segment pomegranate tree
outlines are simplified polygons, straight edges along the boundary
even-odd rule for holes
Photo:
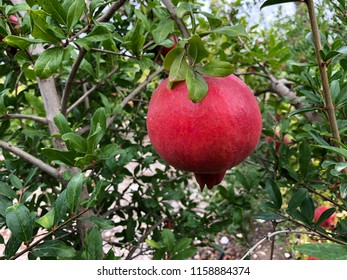
[[[232,167],[244,161],[256,147],[261,133],[262,123],[261,115],[257,101],[252,92],[241,79],[233,75],[223,77],[217,77],[203,76],[209,88],[206,95],[200,102],[193,102],[188,96],[188,89],[185,82],[176,83],[170,90],[167,80],[162,81],[152,95],[147,114],[147,128],[152,144],[160,156],[168,163],[176,168],[193,173],[202,190],[206,186],[210,189],[222,181],[227,170]]]

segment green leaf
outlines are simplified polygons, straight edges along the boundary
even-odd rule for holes
[[[151,239],[146,239],[146,243],[151,247],[158,249],[162,249],[166,247],[165,246],[162,242],[157,242]]]
[[[86,10],[86,5],[84,0],[74,0],[68,10],[67,15],[67,28],[69,32],[73,27],[74,27],[81,17]]]
[[[183,250],[188,249],[191,243],[192,243],[192,239],[190,238],[184,238],[182,239],[176,244],[174,250],[176,251],[174,252],[179,252]]]
[[[329,143],[325,141],[321,136],[320,138],[320,135],[315,131],[310,130],[309,132],[308,130],[308,132],[313,139],[319,144],[324,146],[326,146],[324,145],[329,146]]]
[[[69,182],[66,189],[66,197],[68,206],[72,213],[75,213],[79,204],[82,191],[82,187],[85,179],[85,177],[83,173],[79,173],[79,174],[74,175]]]
[[[341,198],[344,199],[347,197],[347,182],[343,182],[340,186],[339,190],[340,192]]]
[[[9,229],[11,230],[12,234],[22,241],[25,242],[29,242],[31,239],[33,232],[33,219],[29,210],[25,205],[21,204],[16,204],[12,206],[11,206],[6,209],[6,223]]]
[[[41,150],[46,157],[47,157],[49,161],[59,161],[70,166],[74,166],[75,163],[76,153],[75,151],[63,151],[58,149],[50,148],[45,148]]]
[[[93,223],[98,226],[101,230],[105,230],[114,228],[115,226],[114,222],[112,220],[108,220],[101,218],[97,216],[90,216],[92,217],[85,218],[81,218],[78,220],[87,221]]]
[[[347,158],[347,150],[342,148],[328,146],[318,145],[315,147],[317,147],[329,150],[338,154],[342,155],[343,157]]]
[[[188,55],[192,58],[193,62],[193,64],[196,64],[200,62],[205,58],[208,57],[209,53],[204,46],[204,44],[199,35],[194,35],[187,41],[189,42]]]
[[[60,240],[49,240],[40,244],[34,248],[31,252],[32,253],[34,257],[44,257],[62,259],[70,259],[74,257],[76,253],[75,249],[67,244]]]
[[[62,141],[63,139],[66,143],[67,142],[69,150],[73,150],[80,153],[85,153],[87,150],[87,140],[85,139],[81,136],[76,133],[72,132],[69,132],[62,135]]]
[[[61,24],[64,25],[66,24],[66,20],[67,14],[60,2],[61,1],[55,0],[36,0],[37,3],[49,14],[51,14],[54,19]]]
[[[247,33],[245,29],[244,25],[237,25],[233,26],[225,26],[214,29],[208,32],[208,34],[211,33],[215,33],[227,36],[227,37],[231,38],[239,36],[242,36],[247,37]]]
[[[34,95],[35,94],[29,91],[26,91],[24,94],[27,101],[37,114],[41,116],[44,116],[45,114],[44,106],[41,98]]]
[[[108,28],[106,26],[98,25],[86,36],[75,40],[75,43],[79,44],[83,47],[89,51],[94,43],[96,42],[100,42],[112,39],[112,35]]]
[[[304,113],[314,111],[319,111],[322,109],[318,107],[303,107],[305,108],[301,108],[290,112],[288,115],[289,118],[295,116],[295,115]]]
[[[18,190],[23,189],[23,187],[24,187],[22,182],[16,175],[12,174],[10,174],[9,177],[12,185]]]
[[[268,221],[269,220],[283,220],[285,219],[281,216],[275,213],[271,212],[260,212],[262,213],[258,213],[253,216],[254,219],[259,219]]]
[[[13,199],[15,199],[17,196],[16,192],[9,186],[5,183],[4,182],[0,182],[0,195],[2,194],[7,197]]]
[[[266,183],[266,188],[267,192],[269,195],[276,208],[276,209],[280,209],[282,205],[282,196],[280,190],[275,181],[269,179]]]
[[[29,10],[29,13],[32,21],[33,27],[32,34],[34,38],[43,40],[47,42],[56,43],[60,42],[60,39],[57,37],[55,35],[50,28],[49,24],[46,21],[47,14],[45,11],[41,10]]]
[[[321,214],[321,215],[316,223],[318,225],[319,225],[324,221],[328,219],[334,212],[335,214],[336,209],[334,208],[330,208],[326,210]]]
[[[280,4],[292,2],[300,2],[300,0],[269,0],[265,1],[261,6],[260,9],[261,9],[268,6]]]
[[[302,141],[302,142],[299,147],[299,159],[300,171],[303,177],[306,178],[308,175],[311,169],[312,164],[311,163],[311,150],[309,145],[307,141]]]
[[[68,206],[66,195],[66,188],[64,191],[60,193],[60,194],[54,203],[53,206],[55,210],[54,221],[54,226],[58,225],[61,221],[66,219],[68,212]]]
[[[37,60],[36,59],[34,70],[35,68],[35,75],[41,78],[45,79],[55,74],[61,65],[63,60],[64,50],[63,48],[51,48],[46,50],[42,53],[41,54]]]
[[[188,70],[190,69],[185,57],[185,53],[184,52],[182,53],[176,57],[171,66],[170,72],[169,75],[169,87],[171,88],[173,84],[177,82],[184,81],[186,78]]]
[[[12,35],[7,35],[3,40],[7,45],[24,50],[26,49],[33,44],[38,44],[43,43],[46,41],[38,39],[28,38]]]
[[[212,29],[219,27],[223,22],[223,21],[214,15],[206,12],[199,12],[202,14],[206,17]]]
[[[5,217],[6,215],[6,209],[11,206],[13,205],[12,201],[8,198],[0,194],[0,216]]]
[[[208,86],[207,83],[204,78],[199,74],[195,72],[194,71],[194,70],[189,68],[187,72],[186,80],[188,91],[189,99],[195,103],[202,101],[207,94],[208,90]]]
[[[16,254],[16,253],[19,249],[22,243],[22,240],[18,238],[13,234],[12,234],[10,238],[6,244],[5,252],[4,252],[7,259],[8,259],[14,255]]]
[[[57,126],[59,130],[62,135],[66,133],[72,132],[72,131],[68,122],[66,118],[63,114],[60,113],[54,116],[54,122],[56,126]]]
[[[165,56],[164,63],[164,68],[168,71],[170,71],[172,65],[174,61],[178,56],[183,55],[184,55],[185,50],[183,48],[178,47],[173,49]]]
[[[37,223],[43,227],[47,229],[51,229],[54,225],[55,215],[55,209],[53,208],[43,216],[36,220],[36,224]]]
[[[309,224],[312,222],[314,215],[315,208],[313,200],[311,196],[309,195],[307,195],[303,201],[300,206],[300,211],[304,218],[306,223]]]
[[[175,245],[176,241],[174,235],[172,231],[168,229],[164,229],[162,232],[162,239],[165,246],[169,252],[174,252]]]
[[[288,205],[288,209],[292,209],[293,210],[300,206],[305,199],[308,192],[307,189],[303,188],[300,188],[295,192],[290,200]]]
[[[304,254],[317,258],[328,260],[347,260],[347,246],[338,244],[320,243],[316,243],[312,244],[302,244],[295,246],[296,250],[303,254]]]
[[[202,67],[198,67],[197,70],[200,73],[204,75],[218,77],[224,77],[229,75],[233,73],[234,72],[234,68],[230,63],[226,61],[222,61],[213,59],[208,63]]]
[[[99,126],[103,131],[104,133],[106,130],[106,125],[107,119],[105,109],[101,107],[102,108],[98,108],[94,113],[92,118],[91,123],[90,135],[94,134],[98,129]]]
[[[165,18],[160,21],[156,29],[154,29],[152,33],[153,37],[154,40],[156,44],[161,44],[174,30],[174,21],[171,19]]]
[[[196,254],[197,250],[197,248],[195,248],[191,247],[174,254],[171,258],[171,260],[182,260],[189,259],[194,255]]]
[[[100,231],[95,225],[88,233],[84,241],[85,245],[85,255],[86,259],[91,260],[100,260],[102,257],[103,250],[102,249],[102,237]]]

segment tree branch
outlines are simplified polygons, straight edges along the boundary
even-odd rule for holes
[[[47,124],[48,122],[46,118],[36,116],[20,114],[5,114],[7,115],[0,116],[0,119],[26,119],[31,120],[42,123]]]
[[[269,232],[265,237],[258,241],[255,245],[251,247],[241,259],[241,260],[245,260],[244,259],[252,254],[253,254],[254,250],[258,248],[261,244],[267,241],[271,240],[271,237],[275,237],[276,235],[285,234],[303,234],[314,235],[318,235],[317,233],[309,231],[290,230],[280,230],[282,231]]]
[[[57,179],[61,179],[60,178],[58,170],[49,165],[37,158],[33,156],[19,148],[12,145],[4,141],[0,140],[0,148],[5,149],[14,154],[27,161],[41,169],[43,171],[47,173]]]
[[[66,115],[67,109],[67,105],[69,100],[71,88],[78,70],[81,64],[83,59],[85,56],[87,52],[85,48],[81,48],[76,60],[73,65],[70,73],[67,80],[62,96],[61,107],[61,113],[64,115]]]
[[[176,11],[175,7],[170,0],[161,0],[169,12],[172,18],[177,24],[178,28],[179,28],[181,33],[184,38],[189,38],[190,36],[190,34],[185,24],[182,19],[178,17]]]
[[[311,27],[313,38],[316,57],[321,78],[324,95],[326,109],[329,122],[333,139],[335,138],[334,145],[338,147],[341,140],[339,129],[337,123],[335,111],[335,106],[334,106],[330,90],[328,77],[327,70],[327,64],[322,59],[320,53],[322,49],[320,37],[320,33],[315,12],[314,1],[312,0],[305,0],[308,10]],[[339,154],[335,154],[339,162],[345,162],[345,158]],[[342,171],[347,175],[347,170],[346,168]]]

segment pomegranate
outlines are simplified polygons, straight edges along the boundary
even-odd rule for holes
[[[168,163],[176,168],[194,173],[197,181],[202,190],[206,184],[209,190],[222,181],[227,170],[245,160],[256,147],[261,133],[262,123],[261,115],[257,101],[252,92],[241,80],[233,75],[221,78],[205,76],[208,87],[208,92],[204,99],[196,104],[188,98],[188,90],[185,82],[178,83],[170,90],[167,85],[169,80],[162,81],[154,92],[150,101],[147,116],[147,129],[152,144],[160,156]]]
[[[323,221],[320,225],[321,227],[332,230],[333,229],[335,228],[335,222],[336,212],[334,212],[329,218]],[[322,214],[324,212],[331,207],[325,206],[320,206],[315,209],[314,217],[314,221],[317,222]]]

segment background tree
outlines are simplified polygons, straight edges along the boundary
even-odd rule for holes
[[[346,31],[346,2],[342,0],[316,2],[308,0],[296,6],[297,12],[293,17],[282,17],[279,9],[278,20],[267,25],[251,25],[244,12],[259,1],[212,1],[208,10],[196,1],[125,1],[78,0],[26,1],[0,1],[0,115],[0,145],[2,152],[0,175],[0,228],[10,232],[10,239],[0,237],[4,250],[2,259],[15,259],[28,252],[28,259],[132,259],[143,254],[158,259],[189,259],[203,246],[215,247],[223,254],[223,250],[214,239],[219,232],[242,233],[245,259],[265,239],[249,245],[255,218],[271,222],[273,230],[269,235],[275,247],[275,236],[285,233],[295,258],[306,258],[303,254],[318,258],[346,259],[347,205],[345,126],[346,120],[347,60]],[[201,192],[190,174],[171,168],[156,154],[147,137],[145,121],[148,102],[159,81],[171,75],[178,48],[184,49],[194,44],[203,66],[214,62],[214,73],[218,70],[228,74],[231,69],[251,87],[258,98],[263,118],[263,135],[255,152],[242,164],[230,170],[220,186]],[[318,205],[331,205],[318,219],[313,216]],[[335,213],[334,227],[326,228],[320,224]],[[295,1],[267,1],[263,3],[264,10],[269,5]],[[176,49],[164,57],[163,47],[170,48],[175,44]],[[301,245],[290,241],[293,235],[302,237]],[[315,24],[317,17],[319,30]]]

